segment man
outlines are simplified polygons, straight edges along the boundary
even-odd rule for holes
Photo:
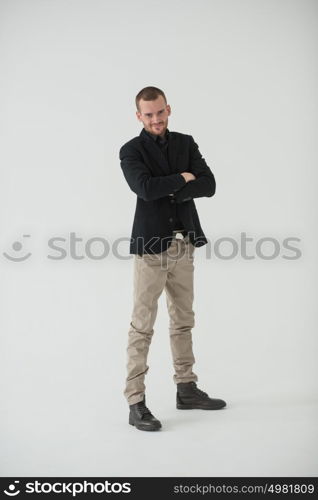
[[[212,197],[215,192],[215,180],[191,135],[168,131],[168,121],[171,111],[163,91],[155,87],[145,87],[136,96],[136,116],[143,125],[141,133],[121,147],[119,155],[124,176],[130,188],[137,196],[137,200],[130,245],[130,253],[135,255],[134,266],[134,300],[132,318],[128,335],[127,359],[127,375],[124,393],[130,408],[129,423],[140,430],[153,431],[161,429],[161,424],[146,407],[144,378],[149,368],[147,358],[157,312],[159,296],[165,288],[170,322],[169,328],[171,349],[175,373],[173,378],[177,386],[177,409],[220,409],[226,405],[225,401],[211,398],[195,385],[199,377],[191,370],[195,361],[192,348],[192,329],[194,325],[193,298],[194,249],[206,244],[207,240],[202,230],[193,198]]]

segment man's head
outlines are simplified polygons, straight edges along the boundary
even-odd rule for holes
[[[167,104],[166,98],[164,92],[158,88],[154,87],[144,87],[137,95],[135,100],[137,109],[136,114],[138,120],[142,122],[146,130],[155,135],[159,135],[164,136],[166,130],[168,125],[168,117],[171,113],[170,105]]]

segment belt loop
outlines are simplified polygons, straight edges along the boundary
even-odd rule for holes
[[[173,234],[173,238],[176,239],[184,239],[184,238],[183,234],[179,231],[177,230],[176,232],[174,229]],[[177,236],[178,235],[180,236]]]

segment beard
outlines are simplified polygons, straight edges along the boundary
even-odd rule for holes
[[[146,128],[146,130],[155,135],[164,135],[166,131],[168,123],[168,120],[162,120],[156,124],[152,125],[148,125]]]

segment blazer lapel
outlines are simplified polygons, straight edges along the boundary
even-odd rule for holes
[[[172,174],[178,172],[177,167],[177,151],[178,153],[177,144],[177,139],[176,135],[172,132],[169,132],[169,138],[168,153],[168,157],[170,169],[170,173]]]
[[[168,154],[169,164],[160,148],[154,141],[145,131],[143,128],[140,134],[142,138],[144,147],[159,166],[160,167],[155,169],[161,174],[169,175],[174,172],[175,166],[176,149],[175,146],[175,137],[169,131],[169,137]],[[154,168],[155,168],[155,165],[150,165]]]

